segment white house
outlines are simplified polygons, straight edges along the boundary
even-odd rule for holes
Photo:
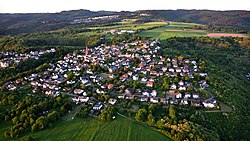
[[[214,108],[216,105],[216,100],[207,100],[209,101],[204,101],[203,103],[204,107],[209,108]]]
[[[182,94],[180,93],[178,93],[175,97],[179,99],[180,98],[182,98]]]
[[[84,102],[85,103],[89,101],[89,97],[80,96],[79,99],[80,102]]]
[[[152,97],[156,97],[157,95],[157,91],[156,90],[152,90],[151,95]]]
[[[152,97],[154,98],[150,98],[150,102],[154,103],[158,103],[159,102],[159,98],[157,97]]]
[[[109,104],[113,105],[118,101],[116,99],[110,98],[108,101]]]
[[[104,106],[100,103],[102,102],[97,102],[93,108],[93,110],[99,110]]]

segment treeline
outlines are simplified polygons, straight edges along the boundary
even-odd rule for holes
[[[3,133],[6,138],[10,138],[19,137],[23,134],[30,131],[34,132],[48,127],[52,127],[54,123],[64,115],[70,110],[72,110],[72,105],[69,99],[66,95],[62,95],[56,98],[52,98],[40,96],[36,96],[30,97],[26,96],[23,100],[19,101],[17,104],[13,105],[11,109],[5,111],[1,111],[0,114],[0,120],[8,121],[12,121],[12,127],[8,130]],[[2,101],[0,105],[5,105]]]
[[[74,29],[68,28],[70,29],[66,29],[59,32],[55,32],[27,34],[14,36],[6,36],[0,37],[0,49],[2,52],[9,51],[13,51],[24,52],[28,50],[28,48],[33,47],[31,48],[38,47],[47,46],[47,47],[51,46],[55,47],[56,46],[76,46],[87,47],[85,46],[91,47],[100,45],[102,43],[101,36],[91,36],[91,38],[90,38],[86,36],[78,36],[77,33],[92,31],[93,30],[85,29]]]
[[[143,106],[145,107],[139,109],[134,118],[136,121],[141,122],[144,124],[148,124],[150,126],[156,127],[159,131],[176,141],[189,140],[209,140],[213,141],[220,140],[219,136],[215,131],[207,129],[202,126],[197,124],[190,121],[187,120],[189,119],[182,118],[178,115],[174,105],[169,105],[169,108],[165,110],[165,109],[162,108],[162,106],[157,107],[152,104],[148,105],[150,106]],[[161,114],[158,114],[160,110]]]

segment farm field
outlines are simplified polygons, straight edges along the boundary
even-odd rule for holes
[[[207,35],[208,37],[219,38],[223,36],[224,37],[230,37],[228,36],[237,37],[249,37],[245,34],[241,34],[233,33],[208,33]]]
[[[207,32],[206,30],[200,30],[194,29],[194,26],[200,24],[191,23],[173,22],[169,22],[169,24],[163,27],[156,28],[151,30],[146,30],[139,33],[141,35],[148,38],[159,39],[164,39],[172,37],[185,37],[200,36],[204,36],[208,33]]]
[[[102,123],[94,119],[82,119],[76,118],[73,120],[67,121],[63,120],[58,122],[51,128],[33,133],[29,133],[28,135],[35,137],[36,140],[41,141],[58,141],[56,140],[65,141],[101,141],[99,140],[106,141],[142,141],[140,140],[149,141],[166,141],[171,139],[157,131],[148,127],[143,126],[128,120],[121,117],[116,117],[118,118],[111,122]]]

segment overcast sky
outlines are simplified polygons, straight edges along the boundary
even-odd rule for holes
[[[96,11],[100,10],[115,11],[120,11],[124,10],[129,11],[155,9],[202,9],[217,10],[250,10],[250,0],[0,0],[0,13],[20,13],[55,12],[59,12],[64,10],[68,10],[85,9]]]

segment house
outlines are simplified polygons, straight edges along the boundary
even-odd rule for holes
[[[35,94],[39,93],[39,91],[37,87],[36,87],[31,91]]]
[[[36,81],[32,81],[31,84],[33,86],[37,86],[38,84],[38,82]]]
[[[16,89],[16,86],[12,85],[14,84],[10,84],[7,86],[8,90],[11,90],[12,91]]]
[[[181,68],[176,68],[176,72],[180,73],[182,71]]]
[[[212,99],[208,99],[210,100],[205,100],[202,104],[205,106],[203,107],[210,108],[214,108],[216,105],[216,100]]]
[[[87,103],[89,101],[89,97],[81,96],[79,96],[79,101],[85,103]]]
[[[81,89],[75,89],[74,92],[75,94],[79,94],[83,93],[83,90]]]
[[[139,79],[139,76],[137,75],[133,75],[133,80],[135,80],[135,81]]]
[[[184,83],[181,79],[178,84],[181,86],[185,85],[184,84]]]
[[[172,84],[170,87],[171,90],[174,90],[178,87],[174,84]]]
[[[93,110],[102,110],[100,109],[104,106],[100,103],[102,102],[98,102],[94,105]]]
[[[109,104],[113,105],[118,101],[116,99],[110,98],[108,101]]]
[[[147,91],[143,91],[142,94],[144,96],[145,96],[149,97],[150,95],[151,94]]]
[[[193,94],[193,98],[196,99],[200,98],[199,97],[199,94]]]
[[[150,75],[158,75],[157,71],[150,71]]]
[[[125,94],[119,94],[118,97],[118,99],[124,99],[125,98]]]
[[[114,75],[112,74],[107,75],[109,76],[109,78],[113,79],[114,77]]]
[[[181,91],[185,91],[186,89],[186,87],[184,86],[180,86],[179,89]]]
[[[199,73],[200,76],[205,77],[207,76],[207,73]]]
[[[178,93],[178,94],[174,96],[178,99],[182,98],[182,94],[180,93]]]
[[[150,102],[154,103],[158,103],[159,102],[159,98],[157,97],[152,97],[151,99],[150,97]]]
[[[149,80],[150,82],[154,82],[155,80],[152,76]]]
[[[190,59],[186,59],[183,61],[187,64],[190,63]]]
[[[188,105],[188,100],[189,99],[185,98],[181,100],[181,104],[186,105]]]
[[[190,98],[191,96],[191,94],[187,92],[187,94],[186,92],[184,98]]]
[[[201,105],[199,100],[191,100],[191,104],[196,107],[200,107]]]
[[[165,106],[168,102],[166,98],[165,98],[160,98],[160,102],[164,104]]]
[[[148,82],[147,82],[146,86],[149,87],[153,87],[153,85],[154,83],[150,81]]]
[[[156,90],[152,90],[151,95],[152,97],[156,97],[157,95],[157,91]]]
[[[145,84],[146,82],[147,84],[148,79],[145,77],[143,77],[140,82],[141,83]]]
[[[125,99],[129,100],[134,99],[134,95],[126,95],[126,98]]]
[[[114,87],[114,85],[112,84],[108,84],[108,89],[113,89]]]
[[[169,68],[169,72],[175,72],[174,68]]]
[[[139,100],[142,102],[147,102],[148,101],[148,97],[146,95],[142,95],[144,96],[141,96]]]
[[[73,97],[72,100],[74,102],[79,102],[79,97]]]
[[[125,94],[127,95],[131,95],[131,91],[127,88],[126,90],[125,88]]]

